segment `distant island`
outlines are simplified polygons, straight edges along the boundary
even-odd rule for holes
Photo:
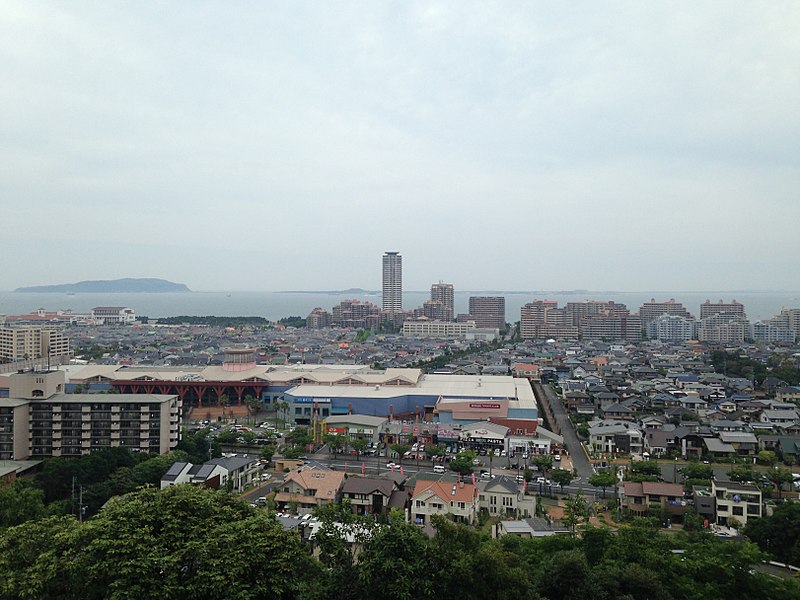
[[[26,293],[155,293],[178,292],[192,292],[185,284],[176,283],[161,279],[151,278],[125,278],[114,280],[102,280],[82,281],[77,283],[16,288],[13,292]]]
[[[276,293],[290,294],[317,294],[340,295],[373,295],[380,294],[380,291],[368,290],[360,288],[351,288],[344,290],[289,290],[279,291]]]

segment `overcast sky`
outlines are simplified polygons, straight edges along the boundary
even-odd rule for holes
[[[248,290],[380,288],[382,252],[402,252],[405,289],[422,289],[441,279],[463,289],[725,290],[730,289],[797,289],[800,282],[800,4],[796,2],[458,2],[3,2],[0,8],[0,107],[1,289],[99,278],[162,277],[202,290]]]

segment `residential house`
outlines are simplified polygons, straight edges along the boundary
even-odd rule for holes
[[[760,417],[760,421],[763,423],[768,423],[782,427],[790,426],[796,423],[800,420],[797,410],[793,408],[794,409],[767,409],[763,410]]]
[[[493,537],[500,537],[509,535],[526,538],[532,538],[547,537],[555,535],[568,535],[572,532],[567,528],[556,521],[552,521],[537,517],[510,521],[501,521],[494,526]]]
[[[429,524],[432,516],[437,515],[446,515],[454,521],[471,524],[476,521],[479,508],[479,497],[477,487],[469,483],[457,482],[446,482],[418,480],[411,497],[410,517],[414,523],[422,525]]]
[[[390,508],[393,494],[407,497],[407,492],[401,492],[398,486],[393,480],[383,477],[372,477],[350,476],[343,483],[341,493],[342,500],[348,500],[354,513],[360,515],[385,513]],[[404,508],[402,499],[399,499],[400,508]]]
[[[589,443],[591,448],[598,452],[640,454],[643,450],[643,437],[642,433],[635,424],[622,421],[595,421],[589,423]]]
[[[751,432],[744,431],[730,432],[723,431],[719,433],[719,440],[725,444],[730,444],[734,449],[738,456],[754,456],[758,451],[758,438]]]
[[[762,494],[760,489],[753,485],[744,484],[727,481],[712,480],[712,493],[715,497],[716,509],[716,523],[722,525],[733,526],[734,522],[740,526],[746,525],[749,519],[762,517]]]
[[[493,517],[530,517],[535,515],[536,498],[525,494],[522,484],[507,476],[499,476],[487,482],[478,482],[479,494],[479,508],[486,511]]]
[[[296,504],[297,512],[301,514],[310,513],[315,507],[339,501],[341,496],[340,492],[344,481],[344,473],[339,471],[305,467],[299,470],[288,473],[274,499],[280,508],[289,508],[292,504]]]
[[[687,510],[687,505],[683,498],[683,485],[674,483],[654,482],[625,482],[622,503],[625,508],[636,514],[644,514],[651,510],[664,510],[670,514],[681,515]]]

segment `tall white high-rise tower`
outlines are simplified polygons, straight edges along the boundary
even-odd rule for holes
[[[386,252],[383,256],[383,300],[382,304],[383,310],[387,311],[392,315],[398,312],[402,311],[402,256],[397,252]]]

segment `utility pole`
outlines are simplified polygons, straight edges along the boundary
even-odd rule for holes
[[[84,514],[85,508],[82,503],[83,486],[81,485],[80,484],[79,491],[79,522],[82,523]]]

